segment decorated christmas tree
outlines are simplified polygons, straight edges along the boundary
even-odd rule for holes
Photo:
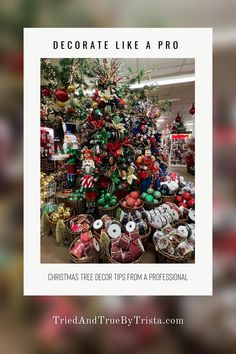
[[[133,138],[132,141],[137,154],[136,165],[138,168],[138,174],[141,192],[146,192],[149,187],[156,187],[157,180],[166,169],[166,164],[163,160],[163,156],[161,148],[161,134],[158,128],[158,120],[163,112],[171,111],[171,104],[167,101],[160,102],[158,91],[158,87],[154,86],[146,86],[137,92],[136,96],[138,99],[133,106],[133,117],[132,134]]]
[[[129,84],[139,77],[142,73],[135,76],[130,72],[125,74],[121,70],[119,62],[113,59],[108,60],[104,59],[95,59],[91,64],[90,69],[87,73],[92,84],[92,88],[90,94],[90,103],[86,119],[79,126],[80,144],[83,163],[79,180],[83,187],[87,189],[87,200],[95,198],[95,192],[98,196],[104,191],[110,193],[111,198],[107,198],[109,203],[114,204],[116,199],[112,199],[113,194],[120,196],[121,192],[127,192],[130,188],[135,186],[136,177],[134,173],[135,169],[135,153],[132,141],[132,120],[129,113]],[[102,197],[99,201],[100,206],[107,206],[107,201]]]
[[[186,129],[182,121],[182,117],[179,115],[179,111],[175,119],[172,123],[171,127],[170,127],[172,132],[180,133],[185,132],[186,132]]]
[[[135,75],[129,67],[126,71],[117,59],[63,59],[58,61],[46,59],[42,59],[41,66],[42,85],[41,90],[41,122],[47,126],[53,126],[56,135],[64,123],[63,141],[57,152],[66,161],[67,174],[70,187],[83,188],[88,210],[92,212],[97,200],[99,205],[109,207],[117,203],[116,197],[120,198],[130,190],[141,188],[144,192],[156,179],[161,161],[160,146],[160,136],[156,123],[162,111],[169,107],[167,102],[160,104],[158,95],[153,92],[153,87],[131,90],[130,85],[140,80],[146,73],[143,68]]]
[[[88,95],[84,95],[84,90],[88,89],[88,84],[85,79],[85,73],[87,70],[89,60],[80,58],[81,59],[63,59],[59,60],[43,59],[41,61],[41,124],[56,129],[61,128],[62,122],[66,123],[68,122],[75,125],[76,122],[81,120],[86,117],[87,113],[86,108],[87,100],[89,101]]]

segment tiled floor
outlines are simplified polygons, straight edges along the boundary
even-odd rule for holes
[[[194,184],[195,180],[195,176],[191,175],[187,170],[185,166],[181,167],[183,166],[180,166],[176,167],[171,167],[171,171],[172,171],[180,175],[181,177],[182,175],[187,182],[193,182]]]

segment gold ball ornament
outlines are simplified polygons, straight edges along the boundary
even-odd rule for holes
[[[136,161],[139,165],[140,164],[142,163],[142,156],[139,156]]]
[[[97,102],[94,102],[93,101],[92,106],[94,109],[98,107],[98,103]]]
[[[54,212],[55,213],[52,213],[50,217],[53,222],[57,222],[57,221],[59,217],[59,215],[58,214]]]
[[[65,107],[66,103],[61,101],[58,101],[57,99],[56,103],[58,107],[63,108]]]
[[[55,212],[54,215],[57,220],[60,218],[60,214],[57,212]]]
[[[69,218],[71,215],[72,214],[68,211],[64,211],[63,216],[65,219]]]
[[[74,93],[76,88],[75,85],[71,84],[67,87],[67,91],[70,93]]]
[[[64,213],[64,207],[62,206],[58,206],[57,211],[59,213]]]

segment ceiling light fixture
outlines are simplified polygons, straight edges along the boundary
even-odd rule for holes
[[[140,83],[134,84],[129,87],[132,89],[141,88],[145,86],[162,86],[167,85],[184,83],[189,82],[194,82],[195,80],[195,76],[191,75],[184,75],[186,76],[181,76],[165,78],[156,80],[149,81],[145,81]]]

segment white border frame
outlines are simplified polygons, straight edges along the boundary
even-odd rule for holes
[[[105,28],[26,28],[24,32],[24,197],[24,295],[175,295],[212,295],[212,29],[208,28]],[[196,257],[195,264],[124,264],[119,265],[97,264],[40,264],[40,257],[40,163],[40,150],[39,136],[40,114],[40,58],[62,58],[64,57],[100,57],[135,58],[195,58],[195,97],[196,113],[195,117],[196,155],[196,210],[197,214],[196,229]],[[109,281],[48,281],[48,273],[89,273],[186,273],[189,281]],[[109,50],[52,50],[52,40],[95,40],[109,40]],[[115,50],[114,45],[115,40],[139,40],[139,50]],[[179,46],[178,50],[157,49],[156,44],[158,40],[179,41]],[[144,50],[144,44],[148,39],[152,44],[152,49]]]

